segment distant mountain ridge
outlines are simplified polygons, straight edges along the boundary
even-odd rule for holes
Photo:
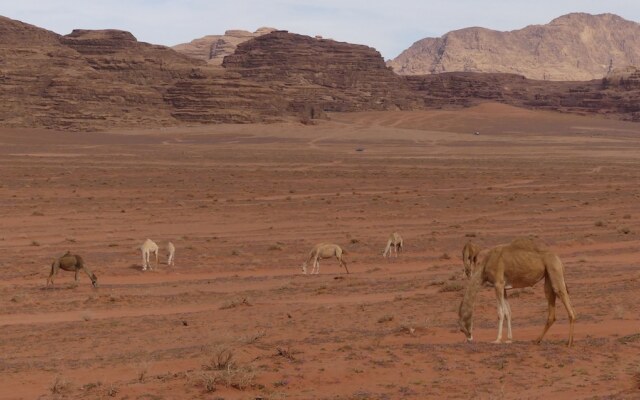
[[[224,35],[208,35],[201,38],[195,39],[188,43],[179,44],[172,47],[174,50],[191,57],[203,60],[211,64],[218,65],[222,64],[224,57],[233,54],[238,45],[253,38],[261,36],[272,32],[276,30],[275,28],[263,27],[257,30],[253,33],[245,30],[227,30]]]
[[[413,76],[400,76],[387,67],[379,52],[370,47],[280,31],[275,31],[243,41],[220,66],[179,53],[171,48],[137,41],[131,33],[118,30],[76,30],[65,36],[8,18],[0,17],[0,127],[33,127],[81,131],[133,127],[150,127],[221,123],[254,123],[292,120],[307,123],[326,117],[328,112],[411,110],[470,106],[489,101],[531,108],[586,114],[598,114],[611,118],[640,121],[640,73],[635,67],[613,68],[606,78],[584,82],[559,82],[527,79],[516,74],[459,72]]]
[[[626,20],[614,14],[593,15],[584,13],[572,13],[557,18],[545,25],[531,25],[519,30],[503,32],[476,27],[452,31],[438,38],[426,38],[418,41],[387,64],[397,73],[403,75],[420,75],[447,72],[465,72],[510,73],[522,75],[530,79],[562,81],[583,81],[603,78],[612,70],[640,64],[640,24]]]

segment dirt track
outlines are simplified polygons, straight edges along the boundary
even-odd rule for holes
[[[640,250],[640,125],[583,117],[525,111],[496,104],[463,111],[365,113],[338,115],[313,127],[294,124],[201,127],[103,133],[59,133],[46,131],[0,130],[0,267],[4,276],[0,286],[0,398],[234,399],[557,398],[637,398],[640,394],[640,273],[637,262]],[[575,348],[564,347],[568,332],[566,312],[558,303],[558,320],[540,346],[532,343],[547,319],[543,285],[511,293],[515,343],[495,346],[496,314],[492,289],[483,289],[476,308],[474,344],[467,344],[457,328],[457,310],[464,288],[460,250],[469,238],[487,247],[530,233],[548,243],[565,261],[571,298],[578,315]],[[82,255],[99,280],[100,288],[93,290],[85,274],[76,287],[71,273],[61,271],[52,290],[44,287],[51,260],[68,249]],[[322,241],[336,242],[346,249],[351,274],[346,275],[334,261],[323,261],[320,276],[303,276],[299,267],[313,244]],[[176,266],[142,273],[139,246],[149,236],[162,246],[170,239],[176,244]],[[405,237],[405,254],[388,261],[381,257],[388,234],[396,229]],[[231,367],[217,372],[213,359],[233,352]]]

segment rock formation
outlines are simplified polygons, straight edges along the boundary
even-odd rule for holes
[[[497,73],[448,73],[417,76],[399,76],[386,66],[380,54],[374,48],[278,31],[254,37],[242,43],[218,66],[181,54],[170,48],[139,42],[130,33],[116,30],[76,30],[65,36],[0,16],[0,127],[40,127],[70,130],[91,130],[121,127],[149,127],[201,123],[234,123],[267,122],[293,119],[307,123],[326,116],[326,112],[343,112],[377,110],[405,110],[469,106],[484,101],[496,101],[517,106],[569,112],[603,114],[613,118],[640,121],[640,75],[635,67],[612,68],[607,78],[583,82],[561,82],[527,79],[520,75]]]
[[[379,52],[370,47],[305,36],[281,31],[276,31],[240,44],[233,55],[226,56],[222,65],[226,70],[236,72],[246,79],[268,86],[285,96],[289,103],[288,108],[289,112],[301,112],[310,107],[313,114],[315,110],[326,111],[348,111],[410,109],[417,108],[421,102],[416,94],[411,92],[406,81],[387,68]]]
[[[640,24],[609,14],[593,15],[575,12],[558,18],[545,25],[534,25],[510,32],[502,32],[481,28],[468,28],[450,32],[439,38],[425,38],[415,43],[396,58],[388,63],[397,73],[405,75],[418,75],[447,72],[494,72],[520,74],[530,79],[565,81],[584,81],[603,78],[611,69],[640,64]]]
[[[224,35],[208,35],[190,42],[177,45],[172,47],[175,50],[190,57],[200,59],[214,65],[221,65],[224,57],[233,53],[238,45],[250,39],[275,31],[274,28],[263,27],[252,33],[248,31],[240,30],[227,30]]]

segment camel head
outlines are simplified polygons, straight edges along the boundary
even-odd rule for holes
[[[301,267],[302,269],[303,274],[307,274],[307,262],[304,262]]]
[[[469,342],[473,341],[473,337],[472,333],[473,329],[473,324],[471,319],[465,319],[461,317],[459,321],[459,323],[460,331],[464,333],[466,338],[467,342]]]

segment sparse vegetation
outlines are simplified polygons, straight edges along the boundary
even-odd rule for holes
[[[228,300],[220,306],[220,309],[228,309],[235,308],[241,306],[250,306],[252,305],[246,297],[237,297],[239,298],[235,298]]]
[[[72,385],[67,379],[63,377],[58,375],[54,379],[50,387],[51,394],[62,395],[68,393],[70,390]]]
[[[447,281],[439,290],[439,292],[455,292],[460,291],[464,289],[464,285],[462,283],[455,281]]]
[[[233,366],[233,361],[234,355],[233,351],[229,347],[223,346],[218,346],[211,351],[211,355],[207,363],[203,365],[203,369],[208,370],[221,370],[229,368]]]

